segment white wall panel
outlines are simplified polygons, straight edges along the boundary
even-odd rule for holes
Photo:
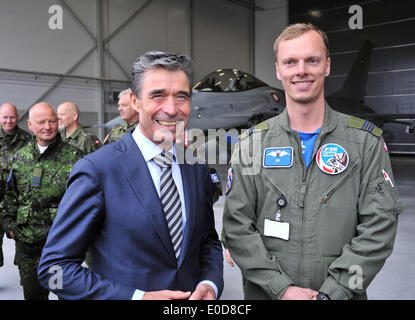
[[[249,9],[228,1],[218,0],[204,1],[206,0],[194,0],[192,13],[193,29],[192,43],[193,45],[192,55],[195,63],[194,80],[196,82],[209,73],[220,68],[237,68],[249,73],[254,71],[253,58],[253,12]]]
[[[63,30],[53,30],[49,29],[48,22],[51,15],[47,12],[50,6],[56,4],[57,1],[40,0],[36,1],[24,0],[2,0],[0,3],[0,42],[2,46],[0,62],[0,67],[50,72],[64,72],[70,68],[84,53],[94,45],[90,38],[65,10],[63,12]],[[82,11],[89,11],[93,14],[94,7],[87,6],[91,1],[75,1],[82,6]],[[92,70],[84,70],[84,72],[89,72]]]
[[[190,52],[188,32],[190,27],[188,23],[188,0],[153,0],[147,5],[119,32],[110,41],[107,46],[122,66],[125,71],[130,73],[132,64],[137,57],[150,50],[159,50],[185,53],[189,54]],[[147,0],[117,0],[119,1],[109,1],[108,28],[106,37],[111,34],[127,19],[137,10],[143,7],[147,2]],[[109,60],[109,66],[108,73],[111,77],[121,79],[125,77],[118,67],[113,61]]]
[[[282,84],[280,80],[277,79],[275,71],[275,57],[273,49],[273,45],[275,40],[282,31],[288,24],[288,0],[256,0],[256,5],[265,9],[264,11],[257,11],[255,15],[255,75],[260,79],[270,85],[278,88],[282,88]]]
[[[106,53],[104,63],[105,77],[114,79],[127,80],[126,73],[131,74],[131,66],[136,57],[149,50],[157,49],[184,53],[192,56],[194,63],[194,82],[219,67],[228,68],[239,68],[250,73],[254,73],[254,41],[253,10],[225,0],[152,0],[118,33],[105,46],[120,63],[121,69]],[[95,45],[96,29],[96,0],[64,0],[68,7],[60,0],[0,0],[0,68],[35,71],[65,74]],[[58,77],[24,75],[0,72],[0,103],[10,101],[16,104],[20,111],[25,111],[57,81]],[[82,112],[90,114],[98,110],[97,82],[71,79],[64,81],[44,99],[56,107],[62,101],[72,100],[78,103]],[[147,0],[103,0],[103,35],[105,39],[137,10],[147,3]],[[97,54],[96,49],[69,74],[93,77],[97,76]],[[50,30],[48,24],[51,15],[48,11],[51,5],[60,5],[63,10],[63,30]],[[120,90],[128,84],[115,83],[105,86],[106,90]],[[106,104],[105,112],[117,113],[115,103]],[[92,35],[88,34],[76,19],[80,19]],[[93,122],[94,117],[88,116]]]

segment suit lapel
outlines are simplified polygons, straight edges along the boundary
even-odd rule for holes
[[[184,237],[181,252],[179,259],[179,265],[181,264],[193,237],[193,233],[195,220],[195,207],[196,203],[195,199],[196,193],[194,189],[195,175],[195,166],[187,164],[180,164],[180,167],[182,179],[184,193],[186,209],[186,219],[187,217],[184,233]]]
[[[159,197],[156,190],[146,163],[141,152],[130,134],[128,134],[122,139],[126,148],[122,152],[118,159],[121,168],[130,186],[133,190],[144,210],[144,212],[150,219],[163,244],[171,257],[176,260],[169,232]]]

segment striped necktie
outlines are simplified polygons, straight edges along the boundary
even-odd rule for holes
[[[171,167],[173,159],[173,154],[164,152],[153,158],[155,163],[160,166],[162,172],[160,179],[160,197],[162,204],[167,224],[169,229],[176,258],[179,258],[183,238],[182,223],[182,212],[181,203],[178,191],[173,179]]]

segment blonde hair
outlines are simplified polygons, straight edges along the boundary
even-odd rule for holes
[[[321,37],[325,46],[326,50],[326,54],[327,58],[330,56],[328,40],[327,36],[324,32],[313,25],[309,23],[296,23],[285,28],[275,41],[273,47],[276,59],[277,59],[277,53],[279,44],[281,41],[290,40],[298,37],[309,31],[314,31],[318,33]]]

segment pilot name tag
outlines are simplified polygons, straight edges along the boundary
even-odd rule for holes
[[[274,220],[269,219],[265,219],[264,222],[264,235],[267,236],[278,238],[285,240],[289,240],[289,223],[287,222],[282,222]]]

